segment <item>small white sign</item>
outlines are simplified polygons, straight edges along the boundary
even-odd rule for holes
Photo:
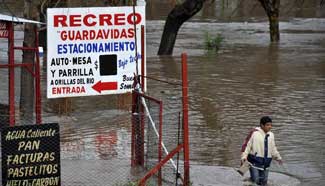
[[[7,29],[8,29],[7,26],[6,22],[4,22],[0,21],[0,38],[8,38],[9,33]]]
[[[51,98],[115,94],[119,94],[132,91],[133,87],[133,78],[136,71],[136,57],[138,60],[138,72],[140,75],[146,73],[141,71],[141,59],[146,56],[141,56],[141,26],[145,24],[145,6],[137,6],[134,13],[133,7],[112,7],[90,8],[56,8],[47,10],[47,16],[48,20],[47,25],[47,44],[48,48],[47,53],[47,97]]]

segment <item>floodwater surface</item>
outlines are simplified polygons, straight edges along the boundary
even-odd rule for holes
[[[276,137],[276,143],[284,161],[284,166],[272,164],[272,170],[294,176],[302,181],[303,185],[321,185],[325,183],[324,178],[325,171],[324,164],[325,121],[324,123],[325,99],[325,19],[293,19],[287,22],[280,22],[281,36],[280,44],[269,44],[268,22],[254,22],[210,23],[194,22],[188,23],[180,30],[173,57],[158,58],[153,55],[156,48],[148,47],[149,56],[151,51],[153,56],[148,58],[148,73],[159,71],[159,77],[175,77],[171,73],[166,66],[180,63],[179,53],[185,52],[189,55],[188,63],[190,106],[190,123],[191,159],[193,164],[218,165],[234,167],[238,166],[240,154],[240,146],[248,131],[253,127],[259,125],[260,116],[268,115],[273,118],[273,131]],[[217,53],[204,50],[204,31],[213,34],[221,34],[224,38],[221,49]],[[148,34],[147,41],[149,46],[159,46],[159,32],[161,23],[157,21],[148,22]]]
[[[324,150],[323,146],[325,139],[324,111],[325,107],[325,19],[294,19],[287,22],[281,22],[280,27],[282,31],[280,44],[270,44],[267,28],[268,22],[246,22],[220,23],[190,22],[185,24],[179,33],[173,56],[169,57],[157,57],[155,53],[159,45],[163,21],[147,21],[147,68],[148,76],[177,81],[180,76],[180,52],[187,52],[188,58],[189,91],[190,111],[190,156],[192,165],[200,165],[238,167],[240,155],[240,147],[243,140],[251,128],[259,125],[260,116],[268,115],[273,118],[273,131],[276,137],[276,143],[285,163],[282,167],[273,163],[272,171],[286,174],[298,179],[305,185],[324,185]],[[130,114],[128,108],[123,112],[111,108],[111,98],[106,96],[94,98],[78,98],[73,100],[74,110],[68,118],[61,118],[61,122],[69,125],[62,125],[62,142],[66,152],[63,148],[63,157],[69,158],[104,159],[130,157]],[[204,34],[207,31],[212,34],[220,33],[224,38],[219,52],[205,50],[204,43]],[[159,83],[152,81],[148,81],[148,91],[150,95],[160,95],[164,92],[167,97],[172,93]]]

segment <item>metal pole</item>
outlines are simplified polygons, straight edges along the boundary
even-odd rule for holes
[[[14,33],[13,22],[7,22],[8,30],[9,34],[8,35],[8,46],[9,52],[8,61],[9,65],[8,69],[9,73],[9,115],[9,123],[12,128],[15,124],[15,73],[14,68],[15,70],[14,61]]]
[[[162,116],[163,118],[163,103],[162,101],[159,105],[159,136],[158,153],[158,162],[161,162],[162,156],[162,132],[163,128],[162,130],[163,119]],[[159,168],[158,175],[158,186],[161,186],[162,184],[162,175],[161,168]]]
[[[181,113],[179,112],[178,120],[178,124],[177,139],[177,145],[180,145],[180,141],[179,143],[180,138],[181,126],[180,128],[181,122],[181,118],[180,120],[181,116]],[[175,179],[176,177],[175,186],[178,186],[178,180],[180,176],[179,171],[179,151],[177,154],[177,163],[176,174]]]
[[[182,56],[182,92],[183,112],[183,126],[184,138],[183,136],[184,144],[184,186],[189,186],[190,182],[190,178],[189,161],[189,136],[188,117],[188,86],[187,67],[187,57],[186,53],[182,53],[181,58]]]
[[[135,60],[136,64],[136,73],[137,77],[139,75],[138,70],[138,56],[137,58],[138,52],[138,48],[137,44],[138,46],[137,39],[137,30],[135,20],[135,15],[136,11],[135,8],[136,4],[136,0],[133,0],[133,6],[132,4],[133,10],[133,15],[134,13],[133,17],[134,29],[135,34],[134,34],[135,50],[135,58],[136,62]],[[140,83],[139,81],[138,83]]]
[[[142,92],[144,92],[144,78],[143,74],[145,69],[144,66],[144,27],[142,24],[141,29],[141,58],[141,74],[142,76],[139,75],[139,81],[141,88]],[[145,121],[144,123],[145,118],[143,117],[145,117],[143,113],[144,113],[144,109],[142,103],[141,105],[141,139],[141,165],[144,166],[144,159],[145,154],[144,149],[144,139],[145,129],[144,131],[145,125]],[[135,57],[138,58],[138,56]],[[138,64],[139,63],[135,64],[138,65]]]
[[[141,84],[142,90],[143,92],[147,91],[145,89],[145,79],[144,81],[145,75],[145,34],[144,25],[142,25],[141,28]]]
[[[35,28],[35,45],[36,51],[35,49],[36,56],[35,73],[35,100],[36,98],[35,103],[36,120],[36,124],[41,124],[41,95],[40,78],[40,63],[39,59],[38,42],[38,35],[37,28]]]
[[[135,165],[135,122],[136,124],[135,119],[138,116],[135,116],[136,112],[136,92],[134,91],[132,91],[132,114],[131,121],[132,119],[131,123],[132,125],[131,129],[132,127],[131,138],[131,166],[134,167]],[[136,76],[135,77],[136,79]]]

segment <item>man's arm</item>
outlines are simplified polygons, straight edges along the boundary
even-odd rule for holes
[[[272,157],[273,158],[281,164],[282,164],[282,158],[278,150],[277,149],[275,142],[274,134],[271,142],[272,144],[272,149],[271,153]]]
[[[242,162],[247,160],[247,157],[252,147],[253,143],[254,133],[256,132],[254,132],[247,143],[247,145],[244,151],[242,152],[241,157]]]

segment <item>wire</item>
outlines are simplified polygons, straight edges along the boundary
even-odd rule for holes
[[[145,78],[157,81],[162,82],[167,84],[176,85],[182,85],[182,83],[180,82],[173,82],[166,80],[164,80],[156,78],[149,76],[147,76],[141,75],[142,78]]]
[[[133,22],[134,26],[135,38],[134,37],[135,41],[135,52],[136,68],[136,74],[137,78],[139,74],[138,71],[138,58],[137,53],[138,55],[137,48],[137,32],[136,28],[135,15],[135,8],[136,0],[133,0]],[[140,83],[139,81],[138,83]]]
[[[158,139],[160,135],[159,134],[157,129],[155,125],[156,125],[151,116],[148,108],[144,98],[142,97],[141,96],[141,101],[144,107],[147,114],[148,118],[157,137]],[[169,153],[164,143],[162,142],[161,141],[161,145],[166,155],[170,154]],[[175,170],[176,171],[177,169],[176,165],[172,158],[170,159],[169,160],[169,161],[172,165]],[[177,173],[181,174],[180,173],[180,172],[176,172]]]

